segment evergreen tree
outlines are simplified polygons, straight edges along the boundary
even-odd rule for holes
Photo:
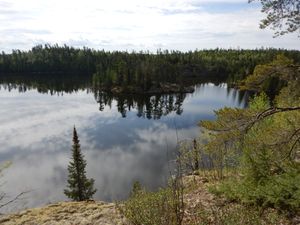
[[[64,194],[68,197],[76,201],[82,201],[91,199],[97,190],[93,187],[94,185],[94,181],[93,179],[89,179],[86,177],[86,173],[85,168],[87,163],[86,162],[81,152],[80,147],[79,141],[76,129],[74,126],[73,134],[72,157],[68,167],[68,173],[69,171],[67,189],[64,190]]]
[[[249,75],[241,84],[244,89],[248,89],[255,90],[261,93],[252,99],[248,107],[244,109],[234,108],[224,108],[215,112],[217,117],[215,121],[201,121],[200,125],[210,133],[210,140],[204,147],[211,155],[221,159],[217,168],[222,172],[223,167],[231,168],[231,164],[225,162],[236,161],[239,171],[237,176],[223,182],[217,189],[230,199],[261,206],[271,206],[283,210],[287,210],[290,214],[299,212],[300,204],[300,89],[300,65],[296,64],[291,60],[280,54],[274,61],[265,65],[257,65],[252,75]],[[270,101],[266,94],[262,92],[265,86],[270,80],[275,78],[283,82],[283,84],[274,100]]]

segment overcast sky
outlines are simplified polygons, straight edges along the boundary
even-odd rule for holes
[[[270,47],[294,49],[300,49],[300,40],[295,33],[277,38],[273,38],[273,30],[259,30],[259,20],[265,16],[260,11],[259,3],[248,4],[246,0],[0,0],[0,50],[9,52],[12,48],[26,50],[38,44],[54,43],[71,45],[77,47],[87,46],[95,49],[116,50],[147,50],[154,51],[159,48],[185,51],[189,50],[214,48],[218,47],[225,48],[251,48]]]

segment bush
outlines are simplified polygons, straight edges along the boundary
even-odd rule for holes
[[[255,225],[268,225],[270,224],[275,225],[290,224],[283,216],[279,215],[276,211],[272,210],[264,211],[260,208],[256,207],[250,207],[245,205],[235,204],[227,204],[219,207],[216,206],[210,209],[203,207],[198,208],[197,218],[194,219],[192,223],[189,223],[189,225]]]
[[[133,190],[131,191],[129,199],[121,204],[118,204],[118,207],[121,212],[128,220],[131,224],[136,225],[179,225],[182,223],[183,215],[183,209],[182,194],[180,187],[173,185],[177,182],[172,181],[168,187],[159,189],[158,191],[154,192],[147,191],[141,187],[139,183],[135,182],[133,186]]]
[[[295,171],[290,171],[290,172],[272,176],[265,178],[263,182],[259,183],[253,182],[244,178],[239,180],[234,178],[223,182],[217,187],[209,189],[215,194],[220,195],[224,194],[226,198],[232,201],[238,201],[243,203],[265,207],[273,207],[280,210],[285,210],[291,214],[295,214],[299,212],[300,206],[300,174]]]

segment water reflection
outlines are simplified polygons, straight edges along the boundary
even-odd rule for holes
[[[55,74],[57,73],[45,74],[0,74],[0,83],[3,89],[10,91],[14,90],[18,90],[19,92],[23,93],[30,90],[35,90],[39,93],[49,94],[54,95],[62,95],[65,93],[71,93],[87,89],[88,92],[91,81],[91,75],[73,74]]]
[[[91,92],[90,89],[76,90],[76,92],[65,92],[61,95],[40,94],[38,88],[5,88],[7,83],[0,89],[0,158],[1,162],[8,160],[13,162],[12,166],[6,170],[2,179],[6,184],[0,188],[11,196],[25,190],[32,191],[13,210],[25,207],[39,206],[51,202],[66,200],[62,190],[66,187],[67,173],[67,167],[71,150],[72,127],[76,124],[82,148],[88,163],[87,169],[88,175],[96,180],[95,186],[98,190],[95,196],[96,199],[110,201],[125,198],[128,194],[133,181],[139,180],[151,190],[165,184],[168,173],[168,161],[172,159],[175,147],[176,137],[175,126],[178,131],[179,139],[192,138],[199,136],[199,130],[196,124],[200,119],[214,119],[213,110],[226,106],[244,107],[246,96],[235,90],[229,88],[225,85],[216,86],[212,84],[204,84],[196,86],[196,91],[192,94],[145,96],[113,96],[97,92]]]
[[[114,95],[100,91],[95,91],[94,94],[96,100],[99,104],[99,110],[102,111],[104,110],[105,106],[111,107],[113,101],[117,102],[117,110],[121,113],[122,117],[126,117],[128,111],[135,110],[137,111],[137,116],[139,117],[156,120],[171,113],[171,112],[175,112],[176,114],[181,115],[183,111],[182,105],[184,100],[185,100],[186,94],[182,93],[165,95]]]

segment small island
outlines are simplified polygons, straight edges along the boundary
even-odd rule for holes
[[[193,93],[195,89],[194,90],[194,86],[182,86],[178,84],[165,82],[166,83],[159,83],[159,84],[155,86],[151,86],[149,89],[145,90],[140,87],[141,86],[130,86],[130,85],[125,87],[119,86],[115,86],[110,88],[102,86],[99,87],[98,90],[103,91],[114,94],[162,94],[183,93]]]

